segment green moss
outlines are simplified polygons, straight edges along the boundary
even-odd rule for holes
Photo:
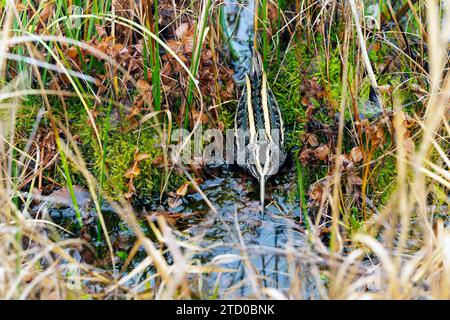
[[[396,186],[395,182],[397,174],[396,165],[396,159],[392,156],[388,156],[382,160],[378,166],[374,168],[375,172],[373,174],[374,177],[373,182],[373,188],[372,192],[377,195],[376,203],[381,204],[385,204],[394,190]]]
[[[163,184],[163,170],[152,164],[153,160],[161,154],[161,138],[153,128],[143,128],[139,131],[122,132],[124,127],[130,124],[122,110],[113,110],[113,116],[111,116],[105,156],[105,176],[103,191],[113,197],[128,191],[126,172],[133,164],[135,152],[149,154],[149,158],[138,163],[142,172],[135,178],[133,183],[136,189],[135,195],[139,198],[148,198],[159,192]],[[77,140],[85,162],[89,171],[100,181],[102,165],[102,154],[92,128],[89,124],[88,117],[78,99],[66,99],[67,112],[63,111],[57,99],[51,99],[51,105],[55,107],[53,111],[55,116],[64,124],[66,123],[66,114],[69,125],[69,130]],[[24,146],[31,131],[38,111],[42,103],[41,98],[31,99],[27,105],[20,109],[17,119],[16,132],[20,146]],[[101,135],[108,119],[108,113],[109,109],[107,105],[96,106],[96,123]],[[57,169],[47,173],[53,180],[64,185],[66,181],[57,162]],[[85,185],[85,178],[71,165],[71,174],[74,184]],[[172,174],[169,183],[169,189],[178,187],[185,180]],[[45,116],[40,125],[52,131]],[[62,134],[62,139],[66,138]]]
[[[219,110],[219,121],[223,121],[224,127],[226,129],[232,128],[234,125],[234,117],[235,113],[233,112],[236,110],[237,104],[237,100],[236,102],[230,103],[227,104],[222,106]]]
[[[284,64],[280,66],[273,64],[269,72],[268,76],[271,83],[272,90],[283,113],[283,118],[286,125],[289,129],[287,132],[287,141],[286,145],[288,149],[295,147],[299,147],[300,136],[304,131],[304,123],[298,120],[305,119],[305,110],[301,103],[302,97],[300,87],[303,81],[303,74],[301,66],[299,63],[299,57],[303,54],[302,49],[295,48],[287,52],[285,56]]]

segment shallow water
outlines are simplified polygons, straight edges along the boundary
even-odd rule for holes
[[[217,214],[209,213],[204,221],[187,229],[192,234],[205,233],[203,247],[215,246],[202,255],[204,261],[215,261],[217,265],[234,271],[210,275],[206,282],[210,290],[219,288],[220,296],[225,298],[248,297],[258,297],[262,288],[274,288],[288,295],[292,286],[294,278],[298,280],[302,278],[300,271],[308,267],[295,259],[288,256],[286,252],[307,246],[301,226],[298,222],[299,212],[298,202],[288,200],[295,191],[295,178],[289,171],[277,177],[276,181],[271,181],[277,188],[271,188],[268,204],[265,209],[264,214],[261,213],[258,198],[258,187],[255,179],[240,172],[221,171],[221,176],[206,181],[201,188],[218,210]],[[314,292],[312,280],[304,278],[301,287],[304,291],[303,296],[310,297]],[[196,194],[188,197],[189,207],[193,208],[197,204],[202,202]],[[219,255],[226,255],[221,264]],[[237,255],[228,259],[229,255]]]
[[[251,68],[253,37],[253,24],[254,0],[227,0],[221,7],[221,27],[223,31],[226,43],[232,60],[231,65],[234,71],[234,79],[239,84],[244,82],[245,74],[249,72]]]
[[[161,203],[155,198],[144,210],[148,212],[166,212],[178,213],[191,218],[182,219],[182,224],[177,226],[184,234],[193,236],[203,235],[200,246],[206,249],[194,257],[204,264],[227,269],[230,272],[210,273],[202,275],[203,286],[200,294],[206,298],[216,291],[221,298],[258,297],[263,288],[274,288],[289,296],[291,291],[303,290],[302,297],[311,298],[316,296],[314,281],[309,277],[307,264],[287,253],[297,252],[307,246],[299,218],[300,213],[296,193],[295,175],[288,163],[279,175],[269,180],[266,198],[266,207],[263,215],[260,210],[258,182],[252,177],[239,170],[229,170],[225,167],[204,169],[205,181],[199,186],[217,210],[217,214],[213,213],[205,203],[199,193],[189,194],[182,199],[182,204],[171,209],[167,200]],[[128,252],[136,238],[115,213],[105,211],[104,215],[115,251]],[[74,230],[76,224],[75,211],[69,207],[64,208],[50,207],[48,211],[53,220],[66,228]],[[91,209],[83,212],[84,219],[93,238],[91,242],[97,246],[101,260],[102,255],[107,256],[106,244],[95,242],[96,226],[95,212]],[[146,256],[143,250],[131,265],[129,271]],[[152,237],[149,227],[146,232]]]

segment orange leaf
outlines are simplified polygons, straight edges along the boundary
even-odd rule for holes
[[[129,179],[136,177],[141,173],[141,169],[136,165],[129,169],[128,170],[125,174],[125,177]]]
[[[303,106],[307,106],[309,103],[309,98],[307,96],[303,96],[302,100],[301,98],[301,103]]]
[[[67,49],[67,56],[72,59],[76,59],[78,55],[78,49],[75,47],[71,47]]]
[[[188,182],[183,183],[176,191],[176,195],[178,196],[182,196],[181,197],[186,195],[188,190],[188,188],[190,184],[189,180]]]
[[[135,161],[139,162],[150,158],[151,156],[149,154],[143,153],[139,153],[141,154],[137,154],[134,159],[135,159]]]

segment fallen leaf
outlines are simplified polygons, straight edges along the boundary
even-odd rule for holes
[[[308,105],[310,100],[309,101],[309,97],[305,96],[303,96],[302,100],[301,98],[301,103],[303,106],[307,106]]]
[[[311,134],[309,135],[307,140],[310,145],[314,147],[317,147],[319,144],[317,136],[315,134]]]
[[[66,53],[68,57],[74,60],[75,59],[78,57],[78,51],[77,47],[73,47],[75,46],[68,48]]]
[[[140,153],[138,154],[134,157],[134,159],[135,161],[140,162],[150,158],[151,156],[148,154],[144,153]]]
[[[126,192],[128,193],[124,193],[124,197],[127,199],[131,199],[133,195],[133,193],[131,192]]]
[[[186,195],[188,190],[190,184],[191,184],[189,181],[184,183],[176,190],[176,195],[181,197]]]
[[[323,191],[323,186],[319,183],[317,182],[310,186],[308,193],[308,196],[315,202],[321,202]]]
[[[46,22],[48,19],[53,13],[54,3],[49,1],[45,5],[44,3],[44,7],[42,10],[40,14],[40,19],[44,22]]]
[[[149,83],[143,79],[139,79],[141,80],[138,80],[136,85],[139,92],[142,94],[146,93],[146,92],[151,90],[151,87]]]
[[[309,160],[309,156],[313,151],[310,149],[304,149],[300,154],[300,160],[302,164],[307,164],[308,160]]]
[[[208,119],[209,121],[207,114],[203,112],[197,111],[194,109],[191,110],[191,111],[193,119],[195,122],[199,121],[203,124],[204,124],[208,123]]]
[[[71,207],[75,206],[72,201],[71,194],[68,188],[63,188],[53,192],[46,198],[49,202],[61,205],[65,205]],[[90,195],[89,191],[78,185],[73,185],[73,190],[78,206],[82,207],[92,201],[91,195]]]
[[[188,30],[189,28],[189,24],[187,23],[183,23],[176,29],[175,34],[178,39],[181,39]]]
[[[161,165],[164,159],[162,154],[161,154],[157,156],[153,159],[152,164],[153,166],[157,166]]]
[[[141,168],[140,170],[139,166],[135,165],[126,172],[125,175],[126,178],[129,179],[136,177],[141,173]]]
[[[181,205],[182,203],[182,199],[178,197],[169,197],[168,200],[168,204],[170,208],[175,208]]]
[[[359,147],[353,147],[350,153],[352,159],[354,163],[358,163],[359,162],[363,159],[363,155]]]
[[[320,160],[324,161],[328,159],[329,151],[330,149],[328,145],[322,144],[314,150],[314,153],[316,157]]]

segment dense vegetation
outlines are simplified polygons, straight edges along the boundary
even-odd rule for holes
[[[174,162],[174,145],[186,138],[178,134],[177,128],[194,133],[199,126],[224,132],[232,126],[241,86],[235,77],[237,55],[228,30],[224,30],[224,1],[200,0],[177,2],[166,0],[131,1],[125,0],[21,1],[3,0],[0,5],[0,66],[1,72],[0,150],[2,166],[0,183],[0,297],[8,299],[199,298],[219,298],[226,295],[219,288],[203,289],[200,280],[226,273],[219,261],[236,258],[226,252],[207,259],[197,258],[205,250],[198,234],[183,232],[204,220],[232,209],[220,208],[221,201],[210,201],[207,181],[211,174],[205,162],[182,164]],[[283,254],[309,263],[308,271],[318,286],[316,298],[354,298],[450,299],[450,235],[448,213],[450,181],[449,71],[450,2],[433,0],[391,1],[260,1],[254,7],[256,17],[250,41],[262,56],[272,89],[282,110],[287,130],[288,160],[281,174],[295,179],[277,187],[277,180],[270,181],[278,196],[268,195],[269,203],[296,223],[307,241],[304,248],[279,247]],[[294,280],[286,291],[253,290],[246,297],[273,298],[308,298]],[[70,208],[70,219],[56,219],[50,212],[56,206]],[[249,271],[245,274],[252,288],[263,286],[260,275]],[[252,181],[242,187],[250,192],[237,201],[251,207]],[[277,203],[279,193],[294,210],[290,211]],[[201,204],[192,209],[185,204],[194,199]],[[240,246],[243,261],[249,258]],[[249,3],[236,1],[242,9]]]

